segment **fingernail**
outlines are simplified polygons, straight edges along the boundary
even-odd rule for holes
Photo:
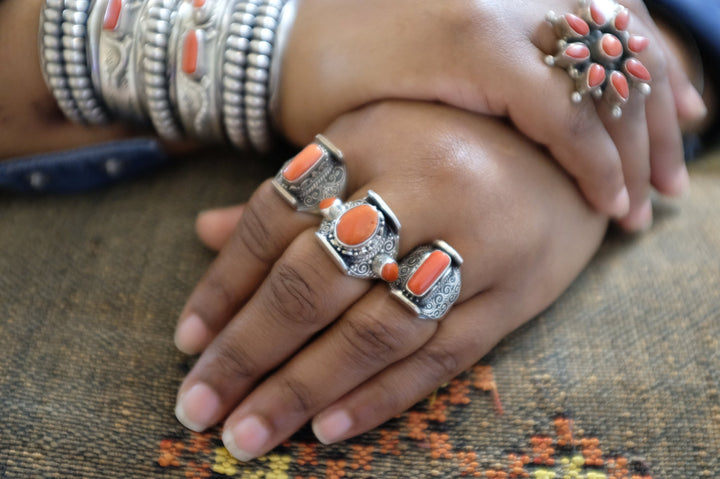
[[[174,341],[177,348],[182,352],[189,355],[196,354],[202,351],[210,340],[210,333],[207,327],[200,317],[196,314],[192,314],[181,321],[175,332]]]
[[[179,397],[175,410],[175,414],[178,420],[187,428],[197,432],[201,432],[214,424],[218,414],[220,406],[220,401],[219,397],[210,387],[203,383],[200,383],[193,386]]]
[[[349,414],[343,410],[337,410],[322,416],[318,416],[312,423],[312,428],[314,433],[318,440],[324,444],[331,444],[343,438],[351,428],[353,423]]]
[[[671,181],[671,191],[674,196],[686,196],[689,192],[690,186],[690,182],[689,175],[687,169],[684,164],[679,166],[673,177]]]
[[[688,86],[683,97],[688,114],[695,120],[700,120],[706,117],[708,113],[708,110],[702,97],[696,89],[692,86]]]
[[[643,232],[648,230],[652,226],[653,220],[652,204],[649,198],[634,212],[634,214],[624,219],[622,224],[624,228],[632,232]]]
[[[629,211],[630,207],[630,200],[628,191],[626,187],[623,187],[619,194],[614,198],[612,205],[611,210],[616,218],[621,218],[627,215]]]
[[[232,428],[227,428],[223,431],[222,438],[225,447],[232,456],[242,461],[247,462],[261,455],[264,451],[267,443],[270,438],[270,432],[261,419],[253,415],[247,417],[242,420]]]

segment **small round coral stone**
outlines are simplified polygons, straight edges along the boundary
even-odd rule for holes
[[[618,38],[611,34],[605,34],[602,38],[602,48],[605,53],[609,56],[615,58],[621,56],[623,52],[623,48],[622,44]]]
[[[641,62],[635,59],[629,59],[625,64],[627,71],[633,76],[643,81],[647,82],[651,82],[651,76],[649,72]]]
[[[319,203],[318,207],[321,209],[326,209],[332,206],[336,200],[338,198],[334,197],[331,197],[324,199]]]
[[[629,10],[625,9],[618,13],[614,21],[615,28],[618,30],[623,31],[627,29],[629,23],[630,17]]]
[[[589,87],[593,88],[599,86],[605,81],[606,75],[604,67],[594,62],[590,67],[588,75],[588,83]]]
[[[339,219],[335,229],[337,238],[344,244],[350,246],[357,246],[362,244],[373,236],[378,227],[379,221],[378,211],[370,205],[359,205],[345,212]]]
[[[393,282],[397,280],[399,276],[399,268],[397,262],[391,262],[386,264],[382,267],[381,274],[382,279],[388,282]]]
[[[629,97],[629,88],[627,80],[624,75],[618,72],[613,72],[611,76],[611,81],[613,86],[618,93],[623,99],[627,100]]]
[[[566,14],[565,19],[570,27],[579,35],[584,36],[589,34],[590,29],[587,23],[582,19],[575,15],[571,14]]]
[[[588,48],[584,44],[578,43],[574,43],[569,45],[565,51],[565,54],[572,58],[582,60],[586,59],[590,56],[590,52]]]

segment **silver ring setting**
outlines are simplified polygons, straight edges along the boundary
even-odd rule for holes
[[[433,320],[439,320],[446,314],[457,300],[461,290],[461,279],[460,268],[464,259],[446,242],[438,240],[430,245],[419,246],[401,260],[399,264],[399,278],[389,285],[392,295],[415,313],[420,319]]]
[[[556,55],[548,55],[545,59],[546,65],[564,68],[575,82],[575,90],[571,96],[573,102],[578,103],[588,94],[596,98],[602,98],[609,104],[613,117],[618,118],[622,115],[622,107],[630,98],[630,87],[634,87],[644,95],[650,94],[651,74],[636,57],[649,45],[646,38],[629,34],[626,30],[630,21],[630,14],[628,9],[612,0],[580,0],[577,15],[571,14],[558,15],[551,11],[546,17],[558,39]]]
[[[278,192],[298,211],[320,213],[320,203],[326,199],[344,196],[347,180],[346,169],[341,151],[322,135],[317,135],[314,142],[307,146],[297,155],[286,162],[274,178],[272,182]]]
[[[349,276],[362,279],[382,279],[389,282],[398,279],[398,268],[396,259],[399,247],[399,231],[401,226],[396,216],[378,194],[371,190],[365,199],[344,203],[334,197],[322,210],[326,218],[321,224],[316,234],[321,243],[326,249],[339,267]]]

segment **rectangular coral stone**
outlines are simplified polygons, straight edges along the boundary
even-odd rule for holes
[[[423,262],[408,280],[407,285],[408,290],[413,294],[417,296],[422,296],[430,289],[445,272],[450,265],[451,259],[449,255],[442,251],[436,250],[431,253]]]
[[[296,155],[287,167],[283,170],[282,175],[287,181],[292,182],[296,181],[304,176],[323,156],[323,149],[318,145],[313,143],[304,148],[301,152]]]

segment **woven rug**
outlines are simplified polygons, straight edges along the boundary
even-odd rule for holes
[[[200,209],[243,201],[263,178],[271,175],[277,166],[242,166],[227,153],[214,153],[200,160],[186,160],[154,175],[102,191],[77,196],[27,198],[0,195],[0,477],[145,477],[275,479],[344,478],[592,478],[720,478],[720,164],[720,154],[692,166],[693,193],[678,202],[657,202],[657,223],[651,232],[636,238],[611,232],[597,257],[554,306],[507,338],[480,363],[401,416],[356,439],[331,447],[318,445],[306,429],[267,456],[247,464],[234,461],[222,447],[217,429],[203,435],[188,432],[173,418],[176,389],[192,363],[173,347],[172,334],[182,303],[213,257],[194,237],[193,220]]]

